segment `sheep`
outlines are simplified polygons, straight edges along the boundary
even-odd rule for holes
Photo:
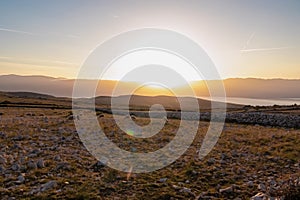
[[[130,116],[132,120],[136,120],[136,116],[133,114],[130,115]]]
[[[103,118],[104,117],[104,113],[103,115],[102,113],[98,115],[98,118]]]
[[[131,118],[132,120],[136,120],[136,116],[133,114],[129,114],[131,115],[125,115],[124,119]]]
[[[126,119],[130,118],[130,115],[126,115],[125,114],[124,119]]]
[[[103,118],[105,115],[101,112],[96,112],[96,116],[99,118]]]
[[[163,120],[164,120],[166,124],[170,121],[168,119],[165,115],[163,118]]]
[[[164,121],[168,122],[168,118],[165,116],[163,117]]]

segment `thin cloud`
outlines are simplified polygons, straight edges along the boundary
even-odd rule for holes
[[[77,35],[73,34],[68,34],[66,35],[58,33],[51,33],[51,32],[44,34],[38,34],[31,32],[24,31],[13,29],[4,28],[0,28],[0,31],[7,32],[15,33],[20,34],[35,36],[40,36],[55,35],[61,37],[65,37],[75,39],[81,38]]]
[[[78,65],[78,63],[69,62],[65,61],[57,60],[37,60],[43,62],[58,63],[56,64],[70,65],[75,66],[73,65]]]
[[[12,57],[2,56],[0,56],[0,59],[7,60],[12,59]]]
[[[71,34],[65,36],[71,38],[76,39],[81,38],[77,35]]]
[[[11,57],[0,57],[0,60],[4,60],[5,62],[9,61],[10,63],[21,64],[39,65],[44,66],[54,66],[58,67],[65,66],[78,66],[78,63],[68,62],[69,61],[54,60],[36,59],[21,58]]]
[[[245,49],[241,50],[241,52],[251,52],[266,51],[272,51],[279,50],[290,49],[293,47],[284,46],[286,47],[280,47],[266,48],[259,48]]]
[[[0,66],[8,67],[12,66],[13,67],[28,67],[34,69],[41,68],[39,69],[46,68],[52,69],[55,68],[60,69],[61,67],[61,66],[45,65],[38,64],[34,63],[26,63],[14,61],[0,61]]]
[[[69,38],[76,39],[80,38],[80,36],[72,33],[63,34],[59,32],[55,32],[51,31],[52,32],[45,32],[44,35],[47,36],[51,36],[60,37]]]
[[[0,31],[9,32],[21,34],[30,35],[37,35],[31,32],[22,31],[13,29],[1,28],[0,27]]]

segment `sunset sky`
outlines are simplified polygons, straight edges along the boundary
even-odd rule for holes
[[[174,30],[187,36],[201,45],[216,65],[222,78],[238,77],[283,78],[295,79],[300,77],[300,1],[296,0],[278,1],[279,0],[222,1],[173,1],[80,1],[54,0],[50,1],[30,0],[23,1],[15,0],[1,0],[0,5],[0,74],[39,75],[58,77],[75,78],[82,63],[86,58],[91,50],[106,39],[119,33],[135,29],[150,27]],[[110,74],[105,79],[116,79],[116,75]]]

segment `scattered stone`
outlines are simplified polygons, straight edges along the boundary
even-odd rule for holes
[[[175,190],[179,190],[180,188],[180,187],[176,185],[172,185],[172,186]]]
[[[240,174],[245,174],[246,172],[246,170],[241,168],[238,168],[237,173]]]
[[[6,138],[6,134],[4,132],[0,132],[0,137],[2,138]]]
[[[239,154],[236,150],[232,150],[231,153],[232,157],[238,157],[239,155]]]
[[[112,131],[108,133],[108,136],[113,137],[115,135],[115,131]]]
[[[266,187],[263,183],[259,183],[261,184],[258,184],[258,190],[265,192],[266,191]]]
[[[28,157],[30,158],[37,157],[39,153],[40,155],[41,151],[36,149],[34,150],[33,150],[29,153]]]
[[[5,170],[5,166],[4,168],[1,164],[0,167],[0,173],[4,172]]]
[[[222,189],[219,190],[220,193],[232,193],[233,191],[233,186],[232,186]]]
[[[15,165],[14,163],[11,168],[13,171],[17,171],[21,168],[20,167],[19,165],[15,163]]]
[[[253,187],[254,185],[253,181],[248,181],[247,184],[248,187]]]
[[[37,165],[38,168],[44,168],[45,167],[44,160],[43,159],[39,159],[36,165]]]
[[[44,117],[43,121],[45,122],[43,123],[48,123],[48,118],[46,117]]]
[[[274,185],[272,186],[276,185],[276,181],[275,180],[271,180],[270,183],[270,185]]]
[[[18,181],[16,182],[20,183],[23,183],[25,181],[25,177],[23,175],[19,175],[18,177]]]
[[[210,158],[207,162],[208,165],[212,165],[215,164],[215,159],[214,158]]]
[[[181,189],[180,188],[180,192],[187,193],[192,193],[191,190],[191,189],[184,187]]]
[[[34,188],[28,193],[31,195],[33,195],[39,192],[41,190],[38,188]]]
[[[222,159],[220,161],[221,166],[222,165],[226,164],[226,161]]]
[[[266,194],[262,193],[257,193],[256,195],[250,198],[250,200],[267,200],[268,198],[268,196]]]
[[[42,192],[55,188],[57,185],[56,181],[50,181],[42,185],[40,191]]]
[[[34,153],[31,153],[26,157],[30,158],[34,158],[38,156],[38,155]]]
[[[58,155],[57,154],[54,158],[55,161],[61,161],[61,157]]]
[[[93,171],[97,172],[101,170],[101,169],[105,167],[105,163],[104,165],[101,161],[98,161],[90,167],[91,169],[92,167]]]
[[[221,156],[221,160],[224,160],[230,158],[226,155],[228,154],[222,153]]]
[[[19,146],[21,145],[15,144],[11,147],[12,150],[21,149],[23,149]]]
[[[15,141],[20,141],[24,140],[24,136],[20,135],[16,136],[11,139]]]
[[[271,113],[253,112],[243,113],[234,112],[230,113],[227,113],[226,118],[227,122],[232,122],[241,123],[252,124],[256,126],[261,126],[259,125],[266,126],[275,126],[289,128],[299,128],[300,126],[300,116],[298,115],[292,115],[280,114],[276,113],[276,114]],[[202,113],[201,118],[202,119],[209,119],[209,113]]]
[[[167,178],[162,178],[158,180],[160,181],[159,182],[163,183],[167,181]]]
[[[65,132],[64,129],[65,128],[59,127],[58,129],[58,133],[61,134],[63,134]]]
[[[6,164],[7,163],[7,159],[1,155],[0,156],[0,164]]]
[[[30,169],[36,169],[37,167],[36,163],[35,162],[31,160],[31,162],[30,160],[27,164],[27,167]]]
[[[207,195],[208,194],[202,194],[195,199],[197,200],[205,200],[205,199],[209,200],[216,199],[216,197]]]
[[[138,150],[134,147],[131,147],[131,152],[136,152]]]
[[[73,136],[70,136],[66,138],[66,142],[69,142],[73,140]]]
[[[60,169],[65,170],[70,170],[71,168],[70,164],[67,162],[61,162],[57,164],[56,169],[57,170],[62,170]]]

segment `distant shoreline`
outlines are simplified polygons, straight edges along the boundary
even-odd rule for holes
[[[271,99],[263,98],[253,98],[235,97],[226,97],[227,103],[240,104],[244,105],[259,106],[265,106],[282,105],[280,106],[289,105],[293,105],[295,104],[300,105],[300,98],[269,98]],[[222,99],[224,98],[219,98],[217,97],[213,99],[217,101],[223,102]],[[200,97],[201,99],[210,100],[210,98],[206,97]]]

